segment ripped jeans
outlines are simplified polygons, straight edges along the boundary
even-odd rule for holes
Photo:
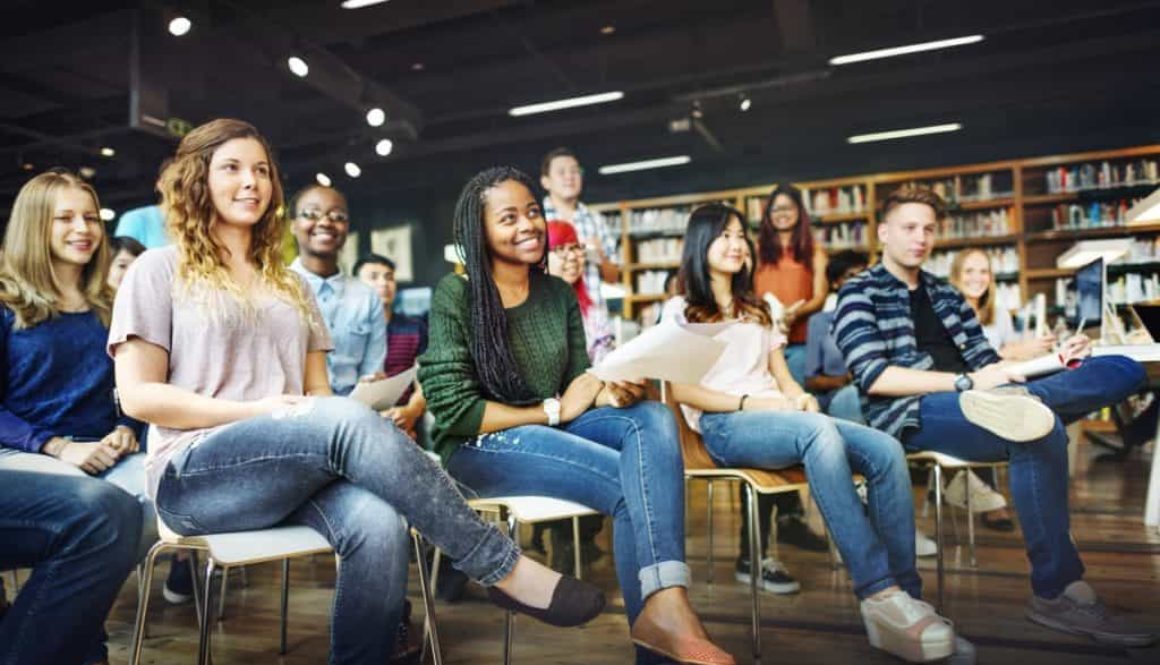
[[[459,569],[484,584],[494,584],[510,574],[520,554],[514,543],[493,526],[482,521],[466,504],[451,479],[392,423],[357,401],[339,397],[316,398],[273,414],[238,422],[208,435],[171,459],[158,486],[157,508],[166,523],[186,535],[257,529],[288,523],[310,525],[328,539],[341,559],[333,606],[330,663],[385,663],[391,655],[406,588],[409,549],[404,520],[456,560]]]

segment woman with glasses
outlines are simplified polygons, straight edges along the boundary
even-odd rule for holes
[[[580,242],[574,226],[567,222],[554,220],[547,223],[549,244],[548,267],[549,274],[559,277],[572,286],[576,294],[584,324],[589,359],[595,365],[614,348],[615,342],[606,304],[601,300],[593,300],[582,277],[586,269],[586,246]]]

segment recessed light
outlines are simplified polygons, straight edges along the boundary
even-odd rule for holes
[[[26,162],[21,165],[22,169],[26,171],[32,171],[35,169],[35,165],[29,162]]]
[[[870,60],[899,56],[914,53],[947,48],[977,43],[984,40],[984,35],[972,35],[963,37],[926,42],[896,47],[887,48],[839,56],[829,59],[829,65],[841,65]]]
[[[612,164],[599,167],[598,172],[602,175],[608,175],[627,172],[683,165],[691,162],[691,158],[687,155],[680,155],[671,157],[659,158],[626,163]]]
[[[616,26],[609,24],[602,27],[601,26],[600,33],[604,35],[613,35],[616,31]]]
[[[299,77],[306,77],[309,72],[309,68],[305,60],[298,56],[292,56],[287,59],[287,65],[292,73]]]
[[[743,112],[750,110],[752,103],[751,99],[747,96],[743,95],[741,98],[739,105],[739,109]]]
[[[100,154],[105,157],[109,158],[114,157],[116,153],[115,149],[111,147],[106,146],[101,148],[100,149]]]
[[[316,182],[320,185],[324,187],[331,187],[332,183],[331,179],[325,173],[317,172],[315,178]]]
[[[624,98],[624,93],[620,91],[601,93],[527,105],[516,107],[509,110],[509,116],[522,116],[570,108],[616,101]]]
[[[96,174],[96,169],[90,166],[81,166],[78,170],[78,175],[80,175],[83,179],[88,180],[92,179]]]
[[[172,19],[168,25],[168,30],[172,35],[180,37],[185,35],[191,30],[192,22],[187,18],[183,16],[179,16]]]
[[[381,108],[375,107],[368,110],[366,116],[367,124],[373,127],[378,127],[384,124],[386,119],[386,112]]]
[[[424,71],[425,67],[424,63],[420,62],[416,62],[411,65],[412,71]]]
[[[358,178],[361,174],[361,169],[356,163],[352,162],[346,162],[344,165],[344,169],[347,175],[352,178]]]
[[[101,220],[108,222],[113,220],[116,216],[116,212],[109,208],[101,208],[99,212],[99,216]]]
[[[848,143],[855,144],[873,142],[903,138],[926,135],[959,131],[962,127],[961,123],[948,123],[944,124],[898,130],[894,130],[865,134],[851,136],[847,138]]]
[[[375,150],[378,155],[385,157],[390,155],[393,150],[393,142],[389,139],[380,139],[376,144]]]

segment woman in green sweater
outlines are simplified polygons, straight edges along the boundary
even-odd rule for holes
[[[530,177],[514,168],[498,167],[483,171],[466,184],[455,209],[454,237],[467,269],[466,278],[450,274],[439,282],[433,298],[428,352],[420,358],[419,378],[435,421],[433,438],[450,474],[481,496],[538,495],[574,501],[614,517],[614,557],[639,662],[662,654],[682,663],[731,664],[735,661],[710,641],[685,594],[691,575],[684,561],[683,472],[675,424],[666,407],[642,400],[643,386],[635,383],[604,383],[586,371],[589,367],[583,323],[574,291],[563,281],[545,274],[546,229]]]

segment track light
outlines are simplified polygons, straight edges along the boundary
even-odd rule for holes
[[[316,182],[320,185],[324,187],[331,187],[332,182],[329,176],[321,172],[317,172],[315,178]]]
[[[739,105],[740,111],[746,112],[751,109],[752,103],[751,99],[747,96],[743,94],[741,97]]]
[[[366,120],[369,126],[374,127],[382,126],[386,120],[386,113],[381,107],[375,107],[368,110],[366,116]]]
[[[109,208],[101,208],[99,212],[99,216],[101,220],[108,222],[113,220],[116,216],[116,212]]]
[[[344,165],[344,169],[347,175],[352,178],[358,178],[361,174],[361,169],[356,163],[352,162],[346,162]]]
[[[393,150],[393,142],[389,139],[380,139],[375,146],[375,150],[378,155],[385,157],[390,155]]]
[[[104,157],[110,158],[115,156],[116,152],[114,148],[106,146],[99,149],[100,154]]]
[[[177,16],[170,21],[168,25],[168,31],[174,36],[180,37],[185,35],[191,30],[192,22],[187,18],[183,16]]]
[[[291,72],[298,77],[306,77],[309,72],[309,68],[305,60],[298,56],[292,56],[287,59],[287,64]]]

